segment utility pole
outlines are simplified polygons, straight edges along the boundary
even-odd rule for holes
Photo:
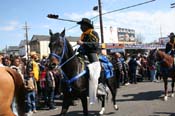
[[[27,24],[27,22],[25,22],[25,26],[23,28],[25,31],[26,42],[27,50],[27,60],[29,60],[29,55],[28,57],[29,51],[28,45],[29,47],[28,38],[28,29],[30,29]]]
[[[99,15],[100,25],[101,39],[101,43],[104,43],[103,28],[103,24],[102,17],[102,11],[101,0],[98,0],[99,11]]]
[[[160,24],[160,36],[162,39],[162,29]]]

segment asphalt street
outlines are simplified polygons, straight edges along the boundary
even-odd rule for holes
[[[118,89],[117,98],[116,96],[118,107],[119,105],[119,110],[117,111],[114,110],[111,100],[111,96],[109,96],[109,100],[106,103],[106,108],[104,116],[175,116],[175,98],[168,97],[168,101],[163,101],[163,83],[162,81],[158,82],[150,82],[144,81],[146,82],[140,82],[137,84],[131,84],[126,86],[122,86]],[[57,106],[57,110],[50,110],[44,109],[38,110],[38,112],[32,115],[35,116],[58,116],[61,110],[61,105],[62,101],[60,100],[56,100]],[[72,106],[70,107],[67,115],[70,116],[82,116],[82,108],[80,100],[77,100],[77,104],[76,106]],[[88,105],[89,109],[89,116],[98,116],[99,114],[101,104],[102,103],[98,102],[94,105]],[[171,90],[170,83],[169,81],[169,91]]]

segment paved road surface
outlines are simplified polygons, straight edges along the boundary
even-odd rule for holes
[[[105,116],[175,116],[175,98],[169,98],[167,102],[162,100],[163,90],[163,82],[157,82],[159,83],[151,82],[141,82],[137,84],[131,84],[127,86],[122,86],[118,91],[117,99],[118,103],[120,109],[118,111],[114,111],[110,98],[106,104],[106,111],[104,115]],[[59,112],[60,112],[61,108],[59,105],[57,110],[40,110],[35,114],[32,116],[58,116]],[[78,101],[78,105],[74,106],[71,106],[69,109],[68,116],[82,116],[82,109],[80,101]],[[89,112],[90,116],[98,116],[98,113],[100,109],[101,104],[98,103],[94,105],[89,105]],[[61,101],[58,101],[58,104],[61,105]],[[170,88],[170,82],[169,84],[169,90]],[[111,96],[108,97],[111,98]]]

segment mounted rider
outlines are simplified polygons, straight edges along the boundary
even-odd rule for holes
[[[98,56],[97,57],[99,46],[99,38],[98,33],[94,31],[94,27],[91,21],[87,18],[81,18],[83,19],[79,22],[76,23],[79,24],[81,29],[83,33],[82,33],[80,38],[77,42],[80,46],[80,50],[82,54],[87,56],[90,63],[91,64],[88,64],[90,78],[89,81],[89,98],[90,104],[96,103],[95,102],[97,98],[96,97],[97,88],[98,84],[98,80],[100,76],[101,68]]]
[[[169,36],[168,36],[170,40],[166,45],[165,52],[166,53],[170,55],[174,58],[174,64],[175,62],[175,36],[173,32],[171,32]]]
[[[168,36],[170,40],[166,45],[165,53],[172,55],[174,58],[175,52],[175,36],[173,32],[171,32],[169,36]]]

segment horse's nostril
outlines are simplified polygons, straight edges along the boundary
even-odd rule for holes
[[[56,63],[53,63],[52,66],[55,67],[56,67]]]

